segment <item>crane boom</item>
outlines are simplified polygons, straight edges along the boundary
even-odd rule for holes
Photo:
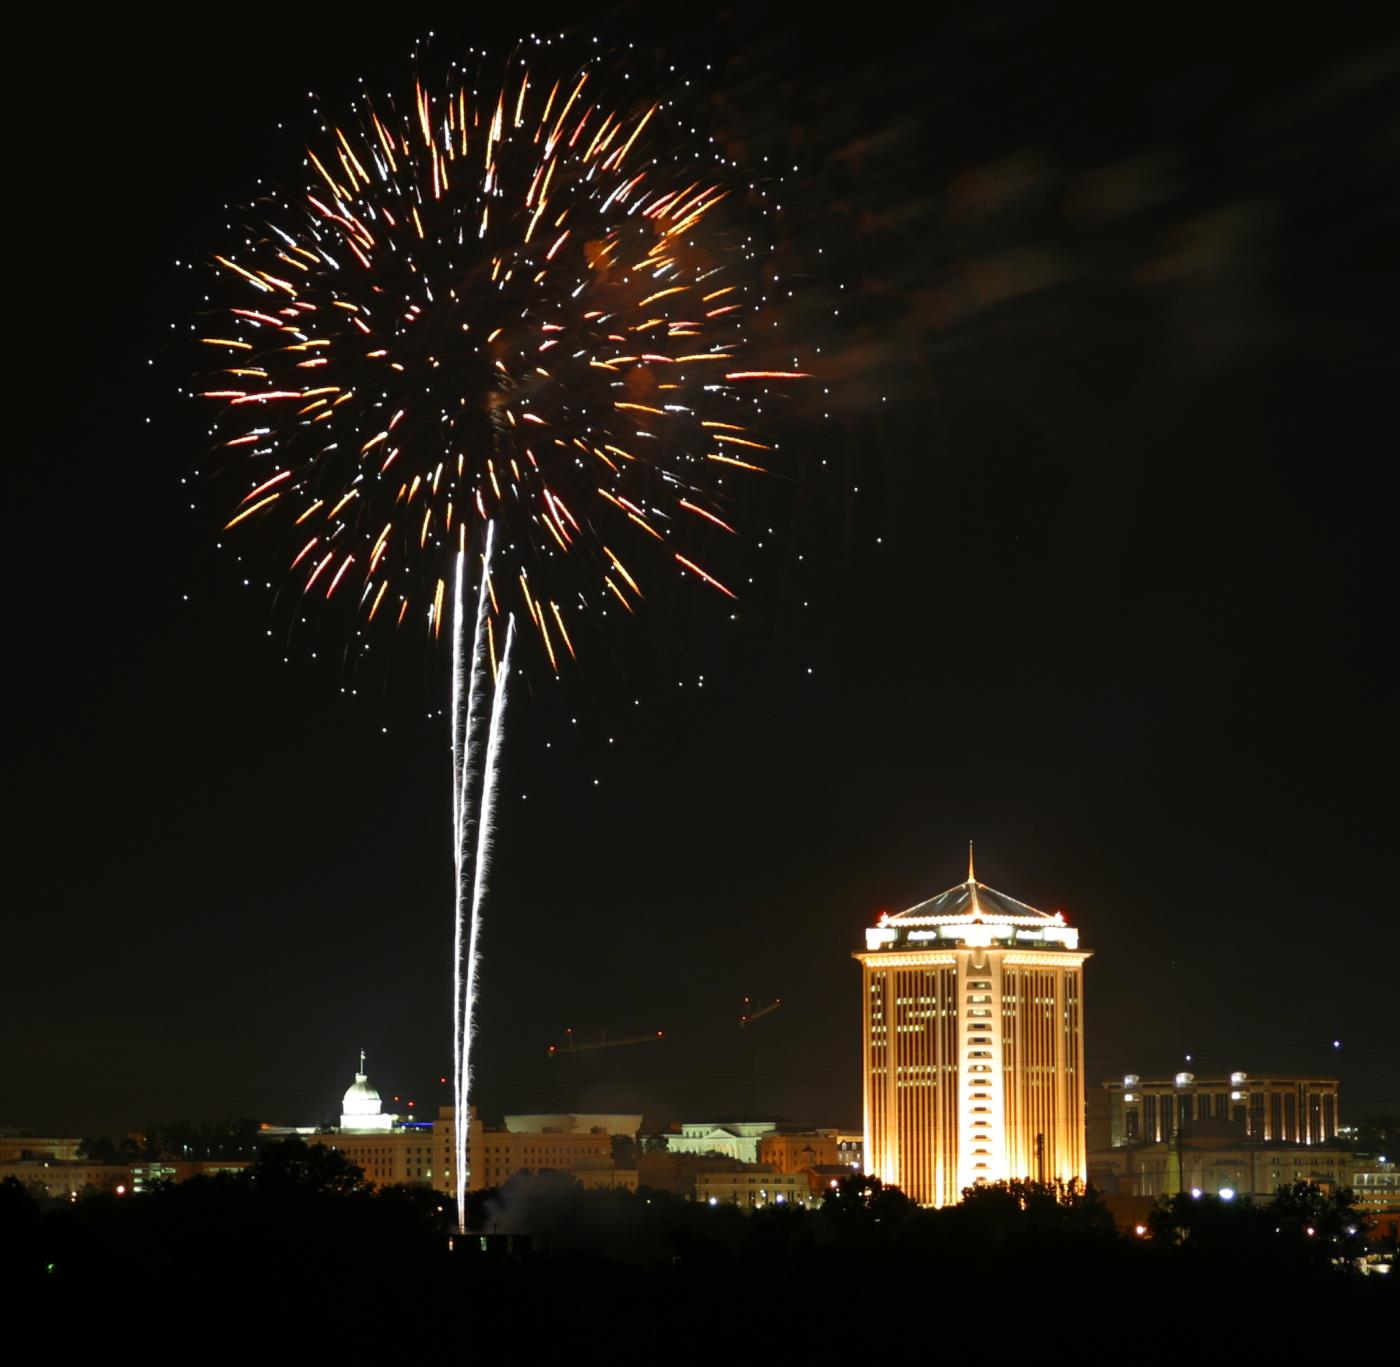
[[[664,1032],[659,1030],[652,1033],[610,1038],[603,1031],[598,1039],[578,1039],[572,1029],[566,1029],[563,1040],[557,1044],[551,1044],[547,1049],[548,1057],[657,1041],[664,1037]]]
[[[781,998],[776,998],[771,1002],[765,1004],[746,997],[744,1001],[744,1012],[741,1016],[739,1023],[742,1029],[779,1008],[781,1004]]]

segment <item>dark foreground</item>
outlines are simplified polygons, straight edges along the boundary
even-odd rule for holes
[[[1345,1201],[1300,1186],[1261,1206],[1184,1198],[1155,1212],[1145,1235],[1119,1234],[1098,1198],[1029,1185],[984,1189],[956,1209],[921,1212],[895,1190],[851,1181],[819,1210],[707,1208],[660,1193],[583,1193],[561,1173],[523,1179],[473,1200],[476,1235],[450,1248],[443,1198],[420,1188],[370,1192],[334,1152],[291,1144],[268,1150],[248,1174],[194,1180],[136,1197],[94,1195],[70,1204],[38,1202],[11,1178],[0,1186],[0,1288],[9,1343],[35,1350],[183,1347],[196,1353],[325,1354],[356,1362],[369,1349],[585,1359],[683,1361],[719,1354],[801,1354],[821,1361],[980,1347],[986,1360],[1030,1352],[1041,1360],[1209,1361],[1320,1349],[1382,1352],[1400,1318],[1400,1278],[1356,1271],[1364,1229]]]

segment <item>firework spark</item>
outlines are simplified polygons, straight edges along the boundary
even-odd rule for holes
[[[248,489],[227,514],[227,528],[272,523],[288,530],[289,573],[303,596],[343,602],[367,624],[390,630],[412,612],[440,635],[453,557],[495,519],[503,571],[489,593],[491,619],[518,608],[542,658],[556,674],[578,655],[578,623],[619,605],[634,614],[661,577],[687,573],[728,601],[740,549],[732,483],[772,473],[777,452],[756,428],[764,397],[806,377],[801,368],[764,369],[752,342],[764,305],[765,219],[755,194],[730,164],[676,129],[664,104],[619,98],[606,59],[595,58],[560,78],[513,58],[492,77],[482,66],[433,91],[417,83],[408,107],[362,100],[307,153],[307,184],[299,196],[273,196],[239,247],[214,259],[233,297],[200,340],[228,362],[199,391],[216,404],[215,439],[247,471]]]
[[[808,376],[799,367],[767,369],[752,340],[765,306],[765,219],[753,190],[722,157],[680,135],[663,103],[619,99],[606,60],[597,58],[558,78],[516,58],[490,74],[484,64],[432,91],[417,82],[410,107],[362,100],[307,153],[307,183],[297,195],[272,195],[239,246],[213,260],[234,297],[200,341],[226,361],[198,392],[215,403],[214,440],[245,471],[249,489],[228,510],[225,528],[271,526],[287,532],[289,572],[301,595],[356,614],[360,633],[396,629],[414,612],[437,638],[450,603],[455,894],[453,998],[457,1224],[464,1229],[467,1146],[481,923],[491,855],[516,611],[554,675],[578,657],[578,624],[619,606],[636,615],[661,576],[689,575],[726,602],[737,596],[718,559],[734,564],[741,541],[729,482],[773,474],[779,453],[757,425],[763,399]],[[468,550],[484,543],[469,660],[465,602]],[[480,766],[487,668],[495,675]]]

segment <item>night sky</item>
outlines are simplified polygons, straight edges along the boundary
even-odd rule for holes
[[[735,625],[690,587],[558,687],[534,676],[512,701],[504,802],[486,931],[480,1063],[482,1109],[637,1109],[653,1124],[739,1115],[850,1125],[860,1121],[858,950],[868,922],[961,881],[970,838],[983,881],[1078,924],[1086,947],[1088,1081],[1135,1072],[1318,1071],[1341,1076],[1343,1120],[1400,1107],[1395,981],[1394,738],[1391,469],[1396,451],[1399,36],[1387,5],[1060,7],[995,3],[944,8],[910,31],[892,7],[859,5],[839,28],[775,7],[600,12],[526,6],[451,28],[406,5],[331,29],[327,10],[180,28],[118,13],[36,34],[10,124],[8,296],[21,302],[8,368],[11,859],[1,977],[0,1123],[68,1133],[121,1132],[183,1115],[315,1124],[334,1113],[363,1046],[374,1083],[432,1113],[450,1062],[450,846],[445,657],[408,638],[375,668],[351,672],[327,635],[287,641],[271,594],[248,587],[223,502],[191,472],[208,465],[185,340],[206,276],[174,268],[225,246],[227,213],[261,175],[295,182],[311,89],[336,109],[356,86],[404,88],[412,41],[436,26],[435,53],[549,27],[626,42],[694,83],[691,101],[735,156],[784,170],[778,267],[795,282],[790,321],[820,354],[824,395],[784,418],[808,472],[776,501],[782,555],[756,560],[753,612]],[[664,1029],[664,1041],[547,1060],[564,1027],[621,1035]],[[784,1005],[747,1032],[737,1026],[745,994]]]

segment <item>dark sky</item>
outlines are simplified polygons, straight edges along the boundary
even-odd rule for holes
[[[828,402],[790,416],[809,465],[780,529],[803,563],[737,629],[717,630],[702,603],[678,601],[560,695],[516,694],[486,949],[480,1068],[484,1110],[639,1108],[653,1124],[742,1113],[845,1125],[860,1120],[857,967],[849,958],[870,919],[958,882],[973,837],[983,880],[1079,924],[1088,947],[1087,1050],[1091,1082],[1129,1070],[1325,1071],[1343,1078],[1343,1118],[1398,1107],[1394,797],[1390,468],[1395,456],[1400,39],[1384,5],[1091,7],[993,3],[939,9],[911,30],[890,6],[860,5],[842,29],[772,6],[688,7],[672,18],[525,8],[510,22],[636,40],[695,78],[700,113],[737,155],[785,169],[779,266],[799,280],[789,321],[821,349]],[[321,9],[217,29],[115,15],[34,36],[26,93],[11,115],[9,287],[24,320],[11,334],[9,433],[11,889],[0,961],[0,1123],[83,1133],[187,1115],[317,1122],[333,1111],[363,1045],[380,1090],[435,1106],[450,1056],[448,777],[444,658],[412,647],[385,662],[389,683],[349,676],[333,649],[284,657],[273,605],[214,544],[222,505],[186,507],[203,449],[178,336],[199,304],[176,260],[205,259],[224,244],[225,204],[295,162],[312,89],[332,108],[357,79],[401,89],[430,12],[381,6],[374,19],[329,27]],[[564,1026],[622,1034],[665,1029],[665,1041],[547,1061]],[[500,14],[436,38],[498,46],[514,35]],[[784,1004],[748,1033],[736,1027],[745,993]]]

